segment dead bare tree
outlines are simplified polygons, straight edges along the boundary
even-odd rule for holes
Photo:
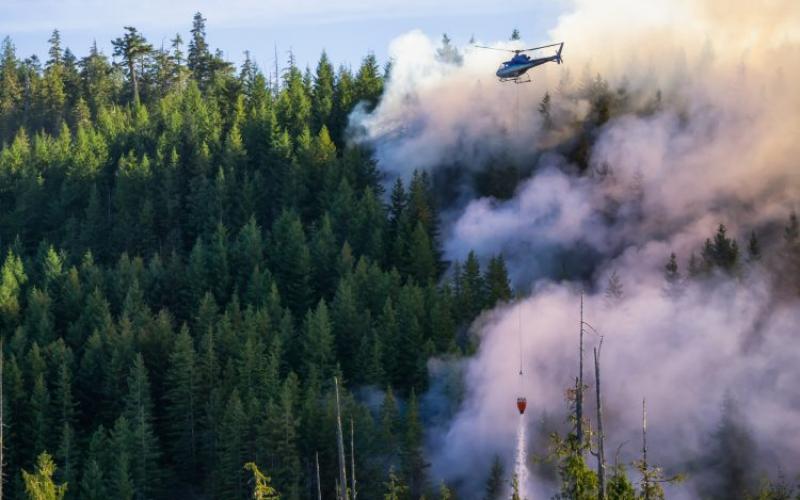
[[[320,473],[319,463],[318,452],[315,452],[316,477],[317,496],[317,500],[322,500],[321,490]]]
[[[355,461],[354,438],[354,421],[351,415],[350,422],[350,430],[351,462],[351,492],[352,500],[356,500],[357,496],[356,482],[355,467]]]
[[[600,377],[600,363],[599,361],[603,338],[601,337],[598,347],[594,348],[595,379],[598,439],[597,450],[596,455],[597,459],[598,479],[598,500],[605,500],[605,478],[606,466],[604,452],[604,437],[602,411],[601,386]]]
[[[3,496],[4,468],[4,423],[3,378],[4,366],[3,362],[4,358],[3,349],[3,342],[0,338],[0,500],[2,500]]]
[[[647,423],[646,398],[643,398],[642,411],[642,460],[643,482],[643,488],[644,500],[650,500],[650,494],[649,479],[647,459],[647,438],[646,440]]]
[[[339,478],[338,483],[340,486],[339,493],[340,491],[339,498],[342,500],[348,500],[345,453],[344,449],[340,402],[339,393],[338,379],[334,377],[336,405],[337,427],[337,438],[339,461]]]
[[[579,351],[579,371],[578,382],[576,390],[576,436],[579,449],[582,447],[583,439],[583,367],[583,347],[584,331],[583,308],[583,292],[581,292],[580,301],[580,316]]]

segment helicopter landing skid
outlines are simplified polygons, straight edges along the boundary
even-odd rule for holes
[[[526,75],[527,79],[523,80],[519,78],[500,78],[499,82],[513,82],[516,84],[521,84],[528,83],[532,82],[529,75]]]

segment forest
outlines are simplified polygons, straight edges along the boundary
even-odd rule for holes
[[[350,114],[357,108],[368,112],[378,105],[393,67],[368,54],[356,69],[334,65],[323,51],[315,68],[300,68],[289,53],[283,68],[265,73],[249,57],[237,68],[208,43],[205,18],[197,13],[187,43],[177,34],[169,47],[158,48],[133,26],[113,40],[113,60],[94,45],[79,59],[53,31],[46,60],[18,57],[10,37],[0,47],[0,303],[2,419],[2,494],[11,499],[289,498],[453,499],[457,488],[430,478],[420,400],[429,388],[429,358],[460,359],[478,348],[469,326],[482,312],[516,299],[502,253],[481,261],[472,251],[463,262],[445,260],[442,244],[442,182],[423,169],[389,183],[369,146],[348,140]],[[559,476],[560,498],[663,499],[662,483],[681,480],[644,461],[610,467],[602,490],[591,457],[597,434],[582,431],[580,415],[564,434],[554,434],[551,460]],[[675,254],[664,256],[664,287],[677,297],[685,280],[741,279],[749,265],[761,259],[792,266],[794,278],[800,268],[800,227],[793,213],[767,250],[755,234],[741,248],[722,225],[681,271]],[[593,106],[579,127],[584,132],[567,147],[569,157],[585,170],[594,129],[625,109],[624,96],[597,78],[584,88]],[[485,487],[462,498],[521,498],[514,479],[497,458],[491,470],[474,470]],[[514,192],[505,165],[474,174],[483,191],[502,198]],[[799,495],[789,482],[767,482],[746,494],[762,500],[789,499]],[[582,389],[568,393],[564,410],[571,415]],[[545,121],[550,115],[549,94],[538,109]],[[622,293],[612,279],[609,297]]]
[[[505,264],[499,255],[484,270],[473,256],[452,279],[441,280],[445,267],[439,248],[437,212],[427,174],[420,172],[407,184],[395,181],[386,204],[382,177],[368,149],[345,144],[347,117],[355,105],[373,106],[380,97],[386,70],[369,54],[355,72],[343,66],[336,70],[323,52],[315,71],[301,71],[290,57],[281,76],[270,79],[248,59],[238,69],[209,48],[204,18],[197,14],[186,49],[178,34],[169,49],[156,49],[132,26],[113,42],[116,65],[94,45],[81,60],[61,44],[58,31],[53,31],[47,60],[18,59],[11,39],[3,40],[0,73],[0,237],[3,259],[0,287],[0,326],[3,340],[4,484],[6,498],[50,498],[33,495],[21,471],[49,470],[36,459],[46,451],[55,465],[54,482],[67,485],[65,498],[249,498],[252,474],[242,467],[251,461],[268,474],[282,498],[311,498],[316,454],[324,497],[332,496],[337,474],[333,401],[334,375],[342,381],[342,419],[352,427],[359,495],[379,499],[390,479],[417,496],[427,487],[416,396],[427,389],[427,357],[434,355],[458,356],[472,347],[460,331],[482,310],[511,296]],[[377,408],[358,401],[351,391],[368,386],[387,391]]]

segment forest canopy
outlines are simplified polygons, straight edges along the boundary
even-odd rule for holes
[[[291,53],[280,75],[267,75],[247,57],[238,69],[210,47],[202,14],[196,14],[187,43],[177,34],[168,47],[157,48],[130,25],[113,42],[113,61],[94,44],[83,58],[62,46],[59,31],[53,31],[46,59],[17,57],[12,39],[2,41],[0,65],[0,325],[3,343],[4,491],[7,498],[23,498],[33,484],[48,484],[64,498],[163,498],[201,494],[216,498],[249,498],[251,470],[265,470],[283,498],[309,498],[317,486],[311,481],[317,453],[324,496],[332,495],[336,465],[332,377],[343,379],[342,417],[354,430],[352,442],[361,495],[379,498],[386,482],[408,485],[416,496],[427,487],[416,396],[427,389],[427,358],[432,355],[456,356],[471,347],[463,328],[482,310],[512,296],[502,256],[484,271],[473,254],[456,274],[444,280],[437,211],[427,173],[419,172],[407,183],[397,180],[388,194],[370,149],[347,143],[348,115],[356,105],[375,106],[381,94],[386,71],[368,54],[356,70],[334,66],[323,51],[314,70],[298,68]],[[377,407],[358,401],[349,389],[373,387],[386,392]]]

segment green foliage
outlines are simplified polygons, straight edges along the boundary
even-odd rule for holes
[[[512,489],[511,500],[523,500],[519,490],[519,480],[516,473],[512,475],[511,485]]]
[[[193,341],[185,325],[176,338],[173,351],[170,357],[169,368],[166,374],[166,417],[168,424],[168,434],[171,445],[170,454],[176,462],[177,467],[185,478],[191,478],[197,467],[198,453],[199,427],[201,404],[199,390],[199,375]]]
[[[150,387],[147,370],[142,356],[137,354],[128,377],[128,395],[125,403],[124,416],[130,424],[130,435],[129,450],[131,461],[131,474],[136,498],[149,498],[160,489],[160,472],[158,464],[160,453],[159,443],[153,427],[153,406],[150,393]]]
[[[423,431],[419,415],[419,410],[415,392],[412,390],[406,411],[404,435],[401,460],[405,477],[407,477],[409,488],[412,497],[417,498],[424,491],[427,479],[425,473],[426,464],[422,449],[423,441]]]
[[[499,456],[495,455],[486,483],[484,500],[500,500],[505,481],[504,480],[504,474],[505,474],[502,462]]]
[[[0,271],[0,323],[4,328],[9,329],[16,325],[20,311],[20,303],[19,296],[22,286],[26,283],[27,279],[21,258],[9,248],[6,258]]]
[[[557,456],[559,457],[558,468],[561,481],[559,494],[555,498],[568,499],[587,500],[597,498],[598,479],[594,471],[592,471],[586,463],[583,455],[574,444],[574,436],[570,436],[571,440],[565,446],[564,444],[557,446]]]
[[[390,469],[389,474],[389,479],[385,486],[386,491],[383,497],[386,500],[406,500],[408,497],[408,488],[396,474],[393,469]]]
[[[606,495],[609,500],[636,500],[637,498],[636,491],[632,483],[627,476],[626,470],[624,464],[617,464],[612,469],[612,473],[608,480],[606,488]]]
[[[342,375],[346,416],[354,419],[359,490],[366,497],[381,495],[390,466],[403,467],[391,489],[398,498],[427,493],[421,419],[416,401],[403,401],[428,386],[427,359],[434,355],[459,353],[458,334],[485,308],[511,295],[501,256],[467,280],[474,288],[467,293],[441,277],[445,269],[431,178],[417,172],[406,187],[399,179],[390,207],[384,206],[383,179],[371,150],[345,141],[348,118],[356,106],[375,108],[383,92],[384,72],[374,55],[368,55],[354,73],[321,55],[314,73],[303,74],[291,56],[280,85],[273,85],[248,56],[237,75],[208,41],[205,18],[197,12],[185,47],[180,35],[158,49],[134,26],[126,26],[112,42],[114,62],[93,43],[85,57],[74,57],[54,31],[45,63],[18,59],[10,38],[0,45],[0,247],[0,328],[8,342],[4,385],[7,408],[6,475],[15,477],[47,448],[60,464],[53,481],[70,483],[70,497],[127,499],[190,496],[242,497],[250,493],[245,462],[270,470],[283,497],[304,497],[309,456],[320,452],[324,497],[332,497],[334,461],[329,381],[333,374]],[[388,388],[382,415],[373,415],[346,390],[361,385]],[[14,499],[24,488],[7,483]]]
[[[67,491],[67,484],[63,484],[59,485],[54,483],[53,476],[56,470],[55,464],[50,456],[45,451],[38,456],[34,473],[29,473],[23,470],[22,475],[25,486],[26,493],[29,500],[59,500],[63,499]]]
[[[280,497],[274,488],[270,485],[270,478],[262,473],[258,468],[256,464],[252,462],[248,462],[244,466],[245,469],[252,472],[253,476],[253,485],[252,500],[263,500],[278,499]]]
[[[152,45],[148,44],[145,39],[138,31],[135,27],[129,26],[125,27],[126,32],[123,36],[111,41],[114,48],[114,55],[120,57],[127,70],[127,75],[131,82],[131,94],[134,104],[138,103],[140,99],[139,90],[139,81],[142,76],[142,70],[140,62],[143,59],[153,50]]]
[[[727,228],[721,223],[713,240],[707,239],[702,250],[701,256],[702,256],[704,267],[707,271],[718,268],[724,271],[730,271],[736,266],[739,256],[738,246],[735,240],[727,237]]]

